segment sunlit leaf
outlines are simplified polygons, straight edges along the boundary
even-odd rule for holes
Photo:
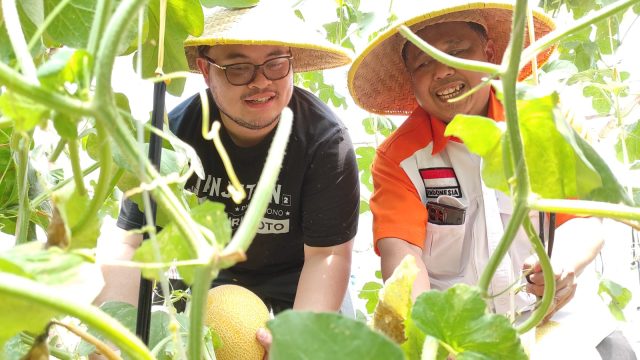
[[[200,0],[203,6],[208,7],[220,6],[228,8],[241,8],[250,7],[258,4],[260,0]]]
[[[269,358],[274,360],[283,359],[326,359],[329,353],[332,360],[351,360],[355,359],[386,360],[404,359],[401,349],[389,339],[369,328],[362,322],[333,313],[296,312],[288,310],[279,314],[266,324],[273,336],[273,342],[270,349]]]
[[[371,135],[380,134],[387,138],[397,127],[389,118],[382,116],[374,115],[363,119],[362,123],[365,130],[367,134]]]
[[[419,270],[416,265],[416,258],[407,254],[395,269],[393,273],[386,281],[379,294],[379,301],[376,307],[373,317],[373,327],[386,335],[398,343],[402,343],[407,339],[404,331],[405,325],[405,320],[409,318],[412,301],[411,295],[414,282]]]
[[[626,125],[622,127],[621,136],[615,146],[617,157],[619,161],[624,162],[625,160],[623,152],[623,138],[626,149],[627,155],[627,160],[630,164],[640,160],[640,120],[632,124]]]
[[[612,315],[619,321],[625,321],[625,317],[623,311],[624,309],[632,299],[632,294],[630,290],[609,279],[601,278],[599,285],[598,293],[602,299],[606,302]]]
[[[27,132],[32,130],[38,125],[43,123],[48,117],[50,113],[50,109],[40,104],[35,102],[28,98],[8,90],[0,95],[0,112],[5,116],[11,118],[14,122],[14,129],[17,131],[23,131]]]
[[[405,327],[405,333],[406,341],[400,345],[408,360],[414,360],[430,359],[429,354],[422,354],[424,345],[426,340],[424,332],[417,327],[410,315],[405,321],[404,325]],[[439,344],[435,339],[431,338],[435,342],[433,351],[435,351],[435,355],[437,355]]]
[[[575,198],[631,204],[630,200],[606,163],[589,144],[580,137],[566,122],[557,109],[557,96],[552,94],[547,96],[518,101],[519,122],[525,151],[525,158],[528,169],[532,191],[546,198]],[[476,117],[458,116],[447,127],[445,134],[457,136],[462,139],[472,152],[477,153],[484,158],[482,174],[487,185],[507,193],[508,187],[505,176],[503,156],[505,135],[499,138],[502,128],[497,125],[492,125],[490,119],[480,120]]]
[[[231,239],[231,227],[225,212],[224,211],[224,204],[206,201],[191,210],[191,217],[204,228],[209,230],[215,239],[217,248],[221,248]],[[186,260],[195,259],[196,255],[185,240],[182,234],[174,223],[170,223],[158,233],[156,237],[160,251],[161,258],[160,261],[168,263],[177,260]],[[136,251],[134,257],[134,261],[153,263],[158,262],[155,256],[152,241],[145,241]],[[186,283],[190,285],[193,281],[195,266],[179,266],[178,270]],[[143,275],[148,278],[159,279],[158,270],[143,269]]]
[[[36,242],[31,242],[13,248],[0,254],[0,272],[9,273],[33,280],[48,286],[59,293],[74,299],[88,303],[94,300],[102,288],[103,284],[101,272],[98,266],[88,262],[85,256],[70,252],[65,252],[58,248],[54,247],[45,250],[42,243]],[[4,325],[0,327],[0,344],[19,331],[29,331],[33,333],[41,333],[48,322],[56,313],[25,298],[20,298],[3,295],[0,304],[0,323]]]
[[[416,299],[411,316],[418,327],[428,335],[433,337],[446,344],[457,352],[456,359],[527,359],[527,358],[517,333],[505,316],[488,313],[486,302],[482,297],[479,289],[463,284],[457,284],[443,292],[432,290],[422,294]]]
[[[611,110],[612,106],[612,102],[607,93],[602,89],[596,86],[590,85],[583,88],[583,96],[592,98],[592,106],[597,113],[603,115],[609,114]]]
[[[364,200],[360,200],[359,210],[359,214],[362,214],[367,212],[371,210],[370,209],[369,202]]]
[[[102,220],[98,213],[91,216],[86,216],[89,209],[91,199],[87,193],[80,194],[73,183],[69,183],[68,185],[61,188],[52,195],[52,199],[69,231],[68,236],[70,236],[70,248],[74,249],[83,248],[95,248],[100,231]],[[80,225],[81,221],[85,230],[79,235],[71,230]]]
[[[378,302],[379,298],[378,294],[381,288],[382,290],[382,284],[377,282],[366,282],[363,286],[358,295],[359,298],[366,300],[365,308],[366,308],[368,314],[372,314]]]

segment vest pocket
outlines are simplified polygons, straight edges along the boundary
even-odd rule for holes
[[[460,275],[465,229],[465,225],[440,225],[428,223],[424,250],[423,251],[423,259],[430,275]]]

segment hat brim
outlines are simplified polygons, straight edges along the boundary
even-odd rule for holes
[[[205,17],[205,24],[203,35],[196,37],[190,37],[185,40],[184,45],[188,64],[191,71],[200,72],[195,62],[198,57],[198,46],[241,45],[268,45],[290,47],[293,58],[293,72],[302,72],[328,69],[348,65],[352,60],[352,55],[345,49],[329,42],[319,33],[313,31],[292,13],[291,9],[278,6],[260,5],[267,2],[261,2],[255,7],[240,9],[233,9],[217,8],[210,14]]]
[[[509,43],[513,10],[513,4],[496,2],[488,3],[478,2],[456,6],[446,5],[434,10],[433,5],[429,11],[402,21],[378,36],[354,61],[348,73],[348,82],[349,90],[356,104],[369,112],[384,115],[398,115],[409,114],[418,106],[411,85],[411,80],[403,62],[401,53],[402,47],[407,41],[398,31],[399,25],[405,25],[415,32],[429,25],[445,21],[454,13],[459,17],[464,18],[464,12],[478,12],[484,19],[488,37],[493,41],[497,56],[494,62],[501,63],[503,55]],[[535,36],[536,40],[555,29],[554,21],[541,12],[533,10]],[[541,66],[548,60],[555,48],[551,47],[537,55],[537,66]],[[531,74],[532,68],[530,63],[523,66],[518,79],[524,79]],[[525,48],[529,43],[527,34],[525,31]]]

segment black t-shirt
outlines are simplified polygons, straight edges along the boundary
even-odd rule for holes
[[[288,105],[294,115],[293,127],[280,174],[270,202],[256,236],[247,252],[247,260],[220,272],[216,283],[238,283],[263,296],[293,302],[298,280],[304,260],[303,245],[322,247],[337,245],[354,238],[357,230],[359,198],[358,172],[353,147],[346,128],[331,110],[311,93],[296,87]],[[226,191],[229,180],[221,160],[211,141],[201,138],[202,113],[200,97],[195,95],[180,104],[169,114],[170,128],[173,133],[195,149],[204,166],[205,180],[193,175],[184,188],[200,196],[224,204],[234,232],[243,217],[261,173],[275,130],[256,146],[245,148],[236,146],[222,126],[220,135],[240,182],[245,186],[247,197],[241,204],[235,204]],[[124,200],[117,226],[128,229],[140,228],[144,217],[133,202]],[[219,112],[209,93],[212,118],[219,118]]]

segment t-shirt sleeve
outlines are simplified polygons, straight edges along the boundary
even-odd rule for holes
[[[427,218],[427,212],[413,184],[405,172],[398,163],[389,158],[384,153],[377,151],[372,167],[372,174],[374,186],[374,191],[369,203],[373,218],[374,251],[378,254],[377,241],[383,238],[398,238],[423,248],[426,234]]]
[[[305,175],[302,193],[302,225],[304,236],[304,243],[309,246],[320,247],[332,246],[344,243],[355,237],[358,223],[360,194],[359,189],[358,171],[352,143],[346,129],[342,128],[319,146]]]
[[[128,198],[124,198],[121,203],[120,212],[116,224],[119,227],[126,230],[138,229],[142,227],[143,223],[144,215],[139,209],[138,205],[132,201]]]

